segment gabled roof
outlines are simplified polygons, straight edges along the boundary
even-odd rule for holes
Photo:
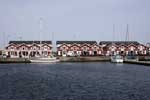
[[[40,41],[10,41],[9,44],[31,44],[35,43],[36,44],[40,44]],[[41,41],[42,44],[46,44],[44,43],[48,44],[52,44],[52,41]]]
[[[46,43],[42,44],[42,47],[46,46],[51,47],[53,47],[48,45],[50,44],[44,44]]]
[[[139,45],[140,43],[136,41],[102,41],[98,44],[103,45],[110,45],[110,44],[123,45],[123,44],[126,45],[131,45],[129,44]]]
[[[18,47],[14,44],[11,44],[7,46],[4,48],[12,47],[10,46]]]
[[[34,43],[29,47],[37,46],[35,47],[40,47],[38,44]]]
[[[81,46],[79,46],[75,43],[70,46],[71,47],[75,46],[79,47]]]
[[[97,44],[93,44],[92,46],[96,46],[101,47],[101,46]]]
[[[26,47],[30,47],[28,46],[23,43],[24,44],[21,44],[17,47],[25,46]]]
[[[146,45],[142,44],[138,45],[141,46],[146,47]]]
[[[95,41],[57,41],[56,44],[97,44],[97,42]]]
[[[105,45],[109,46],[113,46],[118,47],[119,45],[115,43],[110,43]]]
[[[66,44],[62,44],[64,45],[57,46],[57,48],[64,47],[62,46],[70,47]]]

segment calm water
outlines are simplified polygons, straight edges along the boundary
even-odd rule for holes
[[[138,65],[120,64],[120,65],[108,63],[60,63],[56,64],[0,64],[0,100],[150,100],[150,67]]]

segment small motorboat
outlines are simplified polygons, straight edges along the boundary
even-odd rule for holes
[[[111,57],[111,62],[116,63],[123,63],[123,57],[119,55],[115,55]]]

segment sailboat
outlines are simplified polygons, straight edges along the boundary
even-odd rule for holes
[[[59,62],[60,60],[55,57],[51,56],[45,57],[40,56],[38,57],[30,58],[30,61],[33,63],[50,63]]]
[[[58,57],[54,57],[52,53],[50,56],[46,56],[42,55],[42,51],[41,53],[42,49],[42,41],[40,39],[40,55],[35,57],[31,57],[30,60],[31,63],[50,63],[59,62],[60,60],[56,58]],[[40,17],[40,22],[42,20]],[[52,33],[52,35],[53,35],[53,34]]]
[[[124,59],[123,61],[123,56],[120,55],[115,53],[116,54],[112,53],[111,54],[111,62],[116,63],[123,63]],[[115,25],[113,25],[113,36],[115,32]],[[114,39],[114,36],[113,37]],[[113,42],[112,43],[113,45]]]

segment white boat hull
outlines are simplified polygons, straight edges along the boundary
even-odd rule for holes
[[[123,63],[123,61],[124,61],[122,56],[116,55],[118,56],[115,56],[111,57],[111,62],[116,63]]]
[[[116,63],[123,63],[123,59],[112,59],[111,62]]]
[[[32,62],[30,63],[50,63],[59,62],[61,60],[54,58],[33,58],[29,60]]]
[[[50,61],[46,61],[36,60],[30,60],[32,64],[33,63],[50,63],[59,62],[59,60]]]

